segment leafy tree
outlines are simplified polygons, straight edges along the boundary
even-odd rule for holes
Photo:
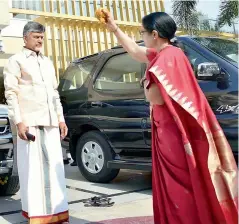
[[[204,19],[201,24],[201,26],[200,26],[202,30],[210,31],[211,29],[210,24],[208,19]]]
[[[189,32],[189,34],[195,34],[195,31],[198,30],[198,26],[199,20],[196,11],[197,0],[185,1],[177,0],[173,0],[173,7],[172,5],[173,10],[173,14],[176,22],[178,26],[179,27],[183,30],[187,32]]]
[[[217,32],[221,31],[220,30],[220,28],[218,22],[216,22],[213,30]]]
[[[218,19],[219,20],[218,25],[221,27],[226,24],[230,26],[232,25],[234,18],[235,20],[238,16],[238,1],[228,0],[222,0],[221,2],[220,9],[220,13]]]

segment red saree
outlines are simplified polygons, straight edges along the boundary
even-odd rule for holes
[[[168,46],[158,53],[154,50],[148,48],[149,67],[146,73],[146,77],[149,83],[156,83],[165,102],[162,106],[158,105],[154,106],[152,112],[152,152],[153,174],[153,198],[154,218],[155,224],[234,224],[238,223],[238,208],[237,203],[238,197],[237,186],[237,167],[231,149],[217,120],[197,82],[190,64],[182,50],[172,46]]]

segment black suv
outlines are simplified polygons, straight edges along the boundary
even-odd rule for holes
[[[145,98],[143,88],[140,87],[140,81],[144,74],[146,68],[146,64],[135,61],[119,46],[102,52],[73,61],[64,73],[59,86],[59,91],[61,96],[64,109],[65,117],[69,130],[69,145],[72,158],[77,161],[78,166],[81,172],[86,179],[93,182],[106,182],[110,181],[117,176],[119,169],[134,169],[151,170],[151,152],[150,148],[151,140],[151,135],[149,113],[149,104]],[[217,38],[212,38],[190,37],[178,37],[178,40],[189,59],[199,83],[211,106],[233,149],[233,153],[237,156],[238,126],[238,46],[236,42]],[[139,44],[144,45],[140,41]]]
[[[16,153],[17,149],[16,150],[17,144],[17,132],[15,126],[8,118],[8,110],[7,105],[0,104],[0,196],[12,195],[16,193],[17,193],[20,188],[18,175],[17,168],[16,155],[13,153]]]

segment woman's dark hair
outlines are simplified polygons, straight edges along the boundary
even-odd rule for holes
[[[177,28],[176,24],[172,17],[167,14],[168,13],[162,12],[155,12],[147,15],[142,19],[142,24],[146,31],[148,31],[150,34],[154,30],[158,32],[159,37],[164,38],[170,40],[173,38],[174,38]]]
[[[164,12],[156,12],[146,15],[142,20],[142,24],[146,31],[150,33],[154,30],[158,32],[159,37],[169,40],[171,44],[177,47],[182,49],[182,44],[175,38],[175,34],[177,29],[177,26],[175,22],[171,16]]]

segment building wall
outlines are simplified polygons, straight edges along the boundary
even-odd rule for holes
[[[18,52],[22,49],[23,45],[23,41],[22,38],[16,37],[1,37],[2,40],[4,45],[4,49],[5,53],[1,54],[0,55],[0,77],[2,77],[2,70],[4,66],[8,59],[9,58],[14,54]]]
[[[8,0],[0,0],[0,30],[7,26],[9,23],[10,18],[9,9],[9,5]]]
[[[117,41],[113,34],[108,31],[105,26],[99,23],[95,16],[96,10],[101,7],[107,8],[113,15],[121,29],[130,36],[137,40],[141,38],[139,34],[139,29],[142,17],[154,11],[164,11],[164,7],[163,0],[152,0],[138,1],[122,0],[118,1],[112,0],[73,0],[40,0],[36,1],[24,0],[12,0],[12,7],[9,12],[12,13],[14,18],[23,18],[35,20],[43,24],[48,29],[46,29],[44,45],[44,54],[52,60],[55,66],[56,74],[58,80],[67,67],[68,63],[76,58],[84,57],[112,47],[118,45]]]
[[[5,53],[1,54],[0,55],[0,103],[4,102],[3,101],[4,88],[3,87],[3,69],[9,58],[14,54],[19,51],[20,51],[23,46],[23,42],[22,38],[16,37],[0,37],[1,40],[2,38],[4,45]]]
[[[18,52],[22,49],[24,42],[23,44],[22,34],[23,28],[27,21],[28,20],[18,20],[12,19],[9,21],[9,25],[1,30],[1,34],[0,39],[1,40],[3,45],[4,53],[0,54],[0,80],[2,76],[2,71],[4,66],[7,61],[7,59],[11,57],[14,54]],[[0,82],[2,82],[1,79]]]
[[[26,24],[27,20],[15,19],[10,19],[8,23],[8,26],[5,27],[1,30],[0,39],[3,49],[4,52],[0,53],[0,103],[4,102],[3,101],[3,95],[4,91],[3,84],[3,69],[9,58],[13,55],[21,50],[24,44],[22,37],[22,33],[24,25]],[[3,19],[2,21],[0,16],[0,23],[2,23]],[[1,6],[1,1],[3,0],[0,0],[0,8]]]

